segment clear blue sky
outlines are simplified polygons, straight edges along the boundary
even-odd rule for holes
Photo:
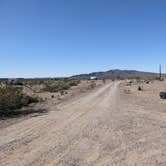
[[[0,0],[0,77],[22,77],[67,76],[80,73],[85,73],[93,71],[107,70],[116,68],[123,69],[132,69],[150,71],[158,71],[158,66],[161,62],[166,71],[166,0]]]

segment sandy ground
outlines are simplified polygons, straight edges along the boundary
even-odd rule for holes
[[[63,103],[70,102],[86,95],[99,88],[103,85],[103,82],[100,80],[95,81],[95,88],[91,88],[91,86],[94,81],[88,80],[82,80],[79,85],[71,87],[69,90],[65,90],[64,95],[62,95],[59,93],[42,92],[41,89],[44,86],[40,85],[35,85],[32,89],[34,90],[29,89],[26,85],[26,87],[23,87],[24,93],[30,96],[33,96],[38,97],[44,101],[45,102],[40,102],[37,104],[32,104],[31,106],[23,108],[26,110],[27,109],[34,110],[35,113],[28,114],[26,115],[22,115],[18,117],[9,118],[5,118],[1,119],[0,117],[0,129],[1,129],[19,122],[23,121],[32,117],[43,116],[43,115],[48,113],[52,108],[52,106],[54,111],[56,106],[56,105],[60,103]],[[54,98],[51,97],[54,96]],[[35,94],[34,92],[35,90]]]
[[[114,166],[166,166],[166,103],[164,100],[160,100],[158,95],[160,90],[164,90],[165,82],[156,82],[148,84],[142,83],[140,84],[144,86],[144,91],[140,92],[137,91],[138,83],[128,87],[125,82],[109,82],[105,85],[90,93],[57,105],[51,104],[49,113],[42,116],[34,117],[4,128],[0,129],[0,166],[56,166]]]

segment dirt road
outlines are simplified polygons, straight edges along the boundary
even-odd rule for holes
[[[76,166],[80,165],[85,166],[108,166],[159,166],[157,165],[166,166],[166,116],[162,114],[158,114],[148,108],[144,109],[141,105],[136,105],[135,101],[130,100],[120,91],[120,82],[112,82],[91,93],[74,101],[51,107],[51,111],[45,115],[32,118],[0,130],[0,166],[47,166],[45,165],[53,166],[57,165],[64,166]]]

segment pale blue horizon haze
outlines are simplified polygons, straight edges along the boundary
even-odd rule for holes
[[[69,76],[77,74],[114,69],[124,69],[157,72],[159,64],[162,64],[163,72],[166,71],[166,0],[0,0],[0,77],[58,77]]]

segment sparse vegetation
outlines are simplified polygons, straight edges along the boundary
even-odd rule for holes
[[[61,96],[68,93],[64,90],[68,90],[71,86],[77,86],[80,82],[80,80],[74,79],[57,79],[59,80],[51,79],[42,79],[44,80],[36,79],[31,79],[27,80],[23,80],[23,84],[19,85],[12,84],[8,84],[7,81],[1,80],[0,83],[1,84],[0,89],[0,117],[8,117],[18,115],[18,116],[22,114],[23,115],[35,112],[35,110],[31,109],[25,107],[28,106],[32,103],[36,103],[40,101],[41,101],[40,98],[32,96],[37,92],[34,90],[36,87],[42,91],[42,90],[50,92],[56,92],[60,93],[60,97]],[[31,89],[33,93],[29,95],[26,94],[27,88],[28,86],[28,90]],[[54,94],[50,97],[55,98]],[[44,86],[44,90],[43,88]],[[23,90],[24,88],[24,92]],[[25,90],[26,88],[26,92]]]
[[[96,85],[95,81],[91,81],[90,88],[93,89],[97,86]]]
[[[34,85],[40,85],[44,83],[44,80],[32,79],[28,79],[30,80],[24,80],[23,83],[25,85],[33,86]]]
[[[131,94],[131,90],[129,89],[124,89],[124,93],[127,94]]]
[[[79,80],[63,80],[61,81],[47,82],[45,85],[44,89],[43,89],[44,91],[53,92],[61,92],[59,93],[64,94],[64,91],[69,89],[69,88],[73,86],[77,86],[80,82]]]
[[[104,77],[102,80],[103,84],[106,84],[106,79]]]
[[[69,85],[70,86],[77,86],[80,82],[80,80],[69,80],[67,81]]]
[[[151,82],[148,80],[146,80],[145,83],[148,84]]]
[[[143,91],[143,86],[138,86],[138,91]]]
[[[160,94],[159,94],[161,99],[166,99],[166,92],[160,92]]]
[[[163,77],[159,78],[161,77],[155,77],[154,80],[160,81],[164,81],[164,78]]]
[[[0,87],[0,116],[4,116],[9,115],[13,113],[13,110],[16,110],[21,108],[25,106],[27,106],[32,103],[37,103],[39,101],[38,98],[34,97],[26,96],[28,95],[24,94],[21,87],[7,86],[3,87]]]
[[[51,83],[47,83],[45,86],[44,91],[55,92],[59,92],[63,90],[66,90],[70,88],[69,84],[66,83],[61,81],[57,81],[59,82]]]

